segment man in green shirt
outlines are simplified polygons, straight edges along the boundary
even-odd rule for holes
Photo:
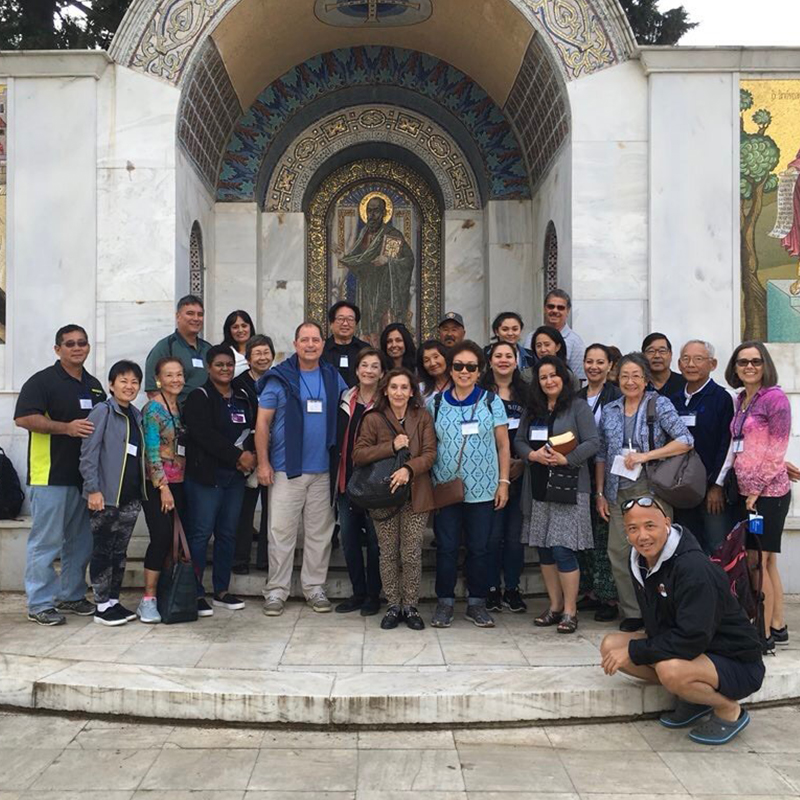
[[[207,377],[205,356],[212,345],[199,336],[203,326],[204,308],[202,300],[195,295],[186,295],[179,300],[176,313],[176,330],[168,336],[156,343],[147,357],[145,372],[145,391],[150,395],[159,391],[155,376],[155,367],[160,358],[173,357],[180,359],[184,369],[185,385],[178,399],[181,406],[191,391],[205,384]]]

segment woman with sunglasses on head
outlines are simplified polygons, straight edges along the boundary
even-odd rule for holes
[[[624,355],[619,362],[619,387],[623,395],[604,407],[600,422],[600,446],[595,457],[596,509],[601,519],[609,522],[608,552],[623,618],[619,629],[625,632],[634,632],[642,628],[643,623],[633,587],[630,580],[628,563],[630,548],[625,534],[620,504],[630,499],[652,493],[644,467],[646,463],[682,454],[692,449],[694,439],[670,400],[646,389],[651,378],[648,362],[640,352]],[[651,400],[654,408],[653,440],[654,448],[650,450],[650,436],[647,418]],[[673,517],[672,507],[663,500],[659,500],[667,516]]]
[[[576,607],[580,576],[576,552],[593,547],[590,511],[590,485],[588,462],[598,449],[599,438],[593,415],[587,403],[575,395],[568,367],[559,358],[550,355],[541,359],[534,370],[535,379],[531,385],[527,407],[515,439],[515,451],[530,467],[525,474],[522,496],[523,510],[523,541],[539,550],[540,563],[549,599],[549,608],[533,621],[539,627],[557,625],[557,633],[570,634],[577,630],[578,620]]]
[[[227,316],[223,324],[223,345],[230,347],[235,359],[234,378],[248,370],[249,366],[246,356],[246,344],[256,333],[254,324],[249,314],[240,309],[232,312]]]
[[[502,312],[496,316],[492,323],[492,331],[496,342],[504,342],[510,344],[514,350],[516,359],[516,366],[520,371],[533,366],[536,359],[532,352],[522,345],[521,340],[524,324],[520,315],[515,312]],[[484,350],[488,360],[491,344]]]
[[[432,621],[432,627],[449,628],[453,620],[459,551],[462,537],[467,551],[465,569],[469,595],[466,618],[478,627],[494,627],[494,621],[486,608],[486,599],[491,580],[491,566],[488,551],[493,512],[504,507],[508,502],[510,482],[510,449],[507,431],[508,421],[503,403],[493,392],[487,392],[477,385],[485,360],[482,348],[472,341],[464,340],[449,350],[448,361],[453,387],[429,400],[428,407],[433,416],[437,441],[437,453],[432,472],[434,484],[445,484],[460,478],[463,484],[463,500],[441,507],[436,514],[436,592],[438,600]]]
[[[387,365],[392,369],[403,368],[407,369],[413,373],[416,368],[416,347],[410,332],[403,323],[391,323],[385,327],[380,337],[380,349],[385,357]]]
[[[490,586],[486,604],[488,611],[502,611],[504,606],[513,612],[523,612],[528,609],[521,596],[519,585],[524,563],[524,547],[521,540],[522,522],[522,513],[520,501],[524,463],[514,452],[513,444],[526,403],[527,388],[517,367],[517,351],[513,344],[503,341],[496,341],[487,348],[488,365],[481,383],[483,388],[496,394],[502,402],[508,419],[509,446],[511,451],[509,500],[505,507],[494,511],[489,546],[491,570]],[[505,592],[501,592],[503,576],[505,580]]]
[[[791,428],[791,410],[788,398],[778,385],[778,374],[771,356],[763,343],[749,340],[736,347],[725,370],[725,378],[733,389],[742,389],[735,402],[735,413],[731,425],[732,438],[729,458],[733,459],[732,467],[741,499],[738,518],[745,519],[748,513],[763,516],[763,533],[758,537],[763,554],[763,579],[766,652],[773,651],[775,644],[788,644],[788,632],[784,617],[783,588],[777,565],[777,556],[781,549],[781,538],[791,499],[790,483],[785,462]],[[752,562],[757,556],[755,539],[747,540]]]
[[[427,340],[420,347],[417,354],[417,374],[420,380],[420,391],[422,396],[426,401],[435,394],[441,393],[452,385],[447,365],[447,347],[438,340]]]
[[[578,603],[578,611],[595,610],[595,621],[612,621],[618,617],[617,592],[608,556],[608,523],[598,515],[595,504],[590,503],[594,548],[580,552],[578,557],[581,569],[581,591],[583,597]],[[613,355],[610,348],[600,343],[595,343],[587,347],[584,356],[584,371],[588,384],[578,392],[578,396],[586,400],[599,427],[604,406],[620,397],[622,392],[608,379],[613,363]],[[593,497],[596,491],[596,482],[594,458],[588,463]]]

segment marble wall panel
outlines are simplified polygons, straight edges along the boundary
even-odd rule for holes
[[[482,212],[447,211],[444,220],[444,256],[445,264],[444,287],[444,311],[454,311],[463,315],[467,338],[482,342],[488,341],[488,329],[486,303],[484,232],[484,221]]]
[[[531,208],[532,204],[530,200],[509,200],[505,201],[491,201],[486,204],[484,214],[487,244],[530,243],[533,239]]]
[[[489,326],[496,315],[503,311],[517,311],[525,321],[526,331],[531,329],[531,322],[540,310],[533,305],[534,263],[534,253],[532,243],[509,243],[507,244],[487,244],[486,249],[486,258],[487,270],[485,278],[488,291],[487,318],[486,322]],[[491,335],[490,328],[487,333]]]
[[[624,353],[640,348],[647,315],[647,303],[645,299],[636,300],[582,299],[579,303],[573,304],[573,313],[572,326],[581,337],[586,345],[596,341],[617,346]]]

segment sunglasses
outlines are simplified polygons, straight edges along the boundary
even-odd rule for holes
[[[750,359],[742,358],[737,359],[735,363],[737,367],[744,368],[751,364],[754,367],[759,367],[763,366],[764,360],[759,357]]]
[[[60,345],[69,349],[77,347],[82,348],[86,347],[88,344],[88,340],[84,339],[77,340],[73,340],[63,341]]]
[[[650,496],[641,496],[641,497],[630,499],[621,504],[621,509],[624,514],[635,506],[635,505],[644,508],[650,508],[654,506],[660,510],[662,514],[666,517],[667,515],[664,509],[654,497]]]
[[[551,303],[546,304],[546,306],[547,310],[558,310],[563,311],[567,310],[567,306],[565,305],[559,305]]]
[[[479,368],[478,365],[479,364],[471,363],[453,362],[452,369],[456,372],[460,372],[464,370],[470,373],[477,372]]]

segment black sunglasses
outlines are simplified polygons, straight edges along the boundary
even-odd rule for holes
[[[473,373],[479,370],[478,364],[472,363],[453,362],[452,368],[454,371],[459,372],[465,370],[470,373]]]
[[[621,509],[624,514],[635,506],[635,505],[644,508],[650,508],[654,506],[660,510],[665,517],[669,516],[659,502],[653,497],[648,495],[628,500],[621,504]]]
[[[744,368],[751,364],[754,367],[759,367],[763,365],[764,361],[761,357],[757,357],[749,359],[743,358],[739,358],[735,361],[736,367]]]

